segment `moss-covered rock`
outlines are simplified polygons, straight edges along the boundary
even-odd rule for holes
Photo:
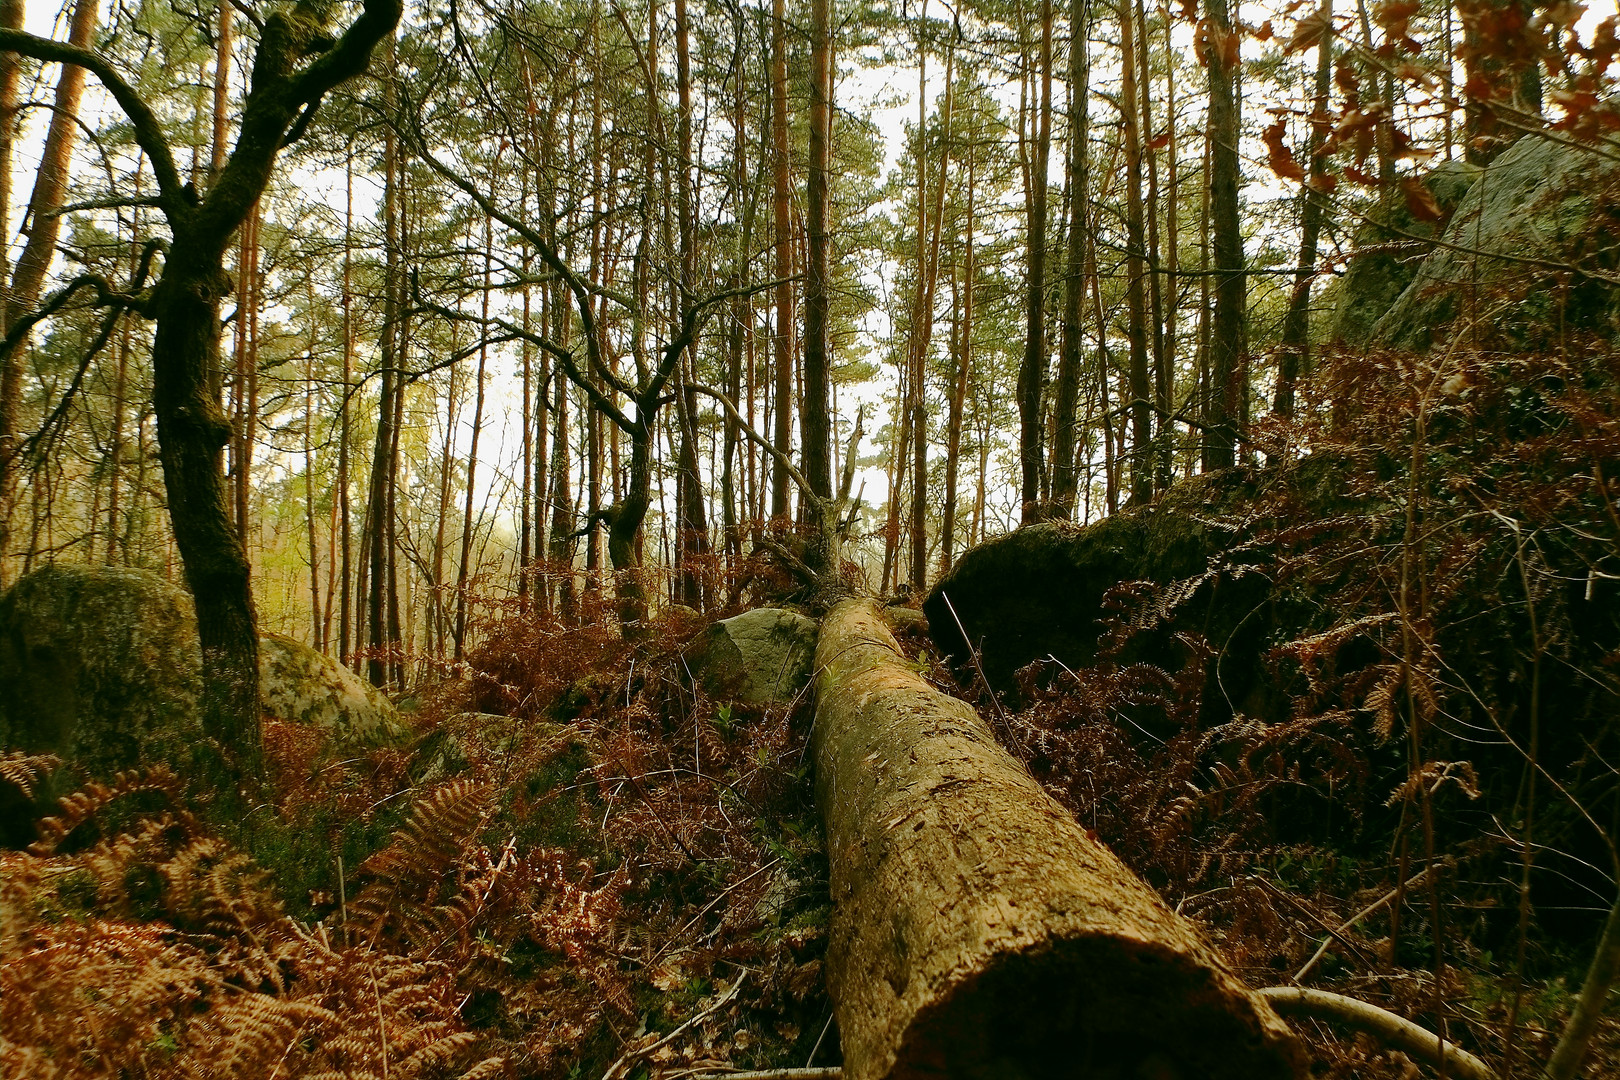
[[[1355,230],[1355,247],[1344,273],[1324,299],[1330,312],[1326,334],[1327,340],[1352,348],[1364,347],[1372,340],[1374,327],[1416,277],[1423,257],[1433,250],[1434,224],[1417,220],[1403,201],[1396,199],[1387,211],[1384,223],[1368,220]],[[1425,183],[1443,214],[1453,213],[1482,172],[1479,167],[1457,159],[1438,166],[1425,177]]]
[[[1272,707],[1275,689],[1266,683],[1258,659],[1272,626],[1270,581],[1251,567],[1267,554],[1245,546],[1255,523],[1249,520],[1249,502],[1265,487],[1281,481],[1314,492],[1325,509],[1336,504],[1335,462],[1324,456],[1307,458],[1285,470],[1251,473],[1238,469],[1198,476],[1174,485],[1150,506],[1128,510],[1085,526],[1051,523],[1028,526],[969,550],[935,586],[923,604],[935,644],[958,663],[967,664],[975,653],[992,689],[1018,700],[1017,670],[1048,657],[1076,670],[1097,661],[1108,618],[1121,618],[1138,630],[1115,659],[1177,670],[1189,659],[1177,633],[1201,634],[1219,653],[1208,669],[1211,682],[1219,681],[1219,692],[1203,695],[1205,720],[1218,723],[1236,712],[1262,713]],[[1118,611],[1105,607],[1105,595],[1120,584],[1141,581],[1178,587],[1133,597]]]
[[[496,761],[507,767],[526,755],[532,757],[531,748],[536,745],[555,745],[559,754],[568,744],[575,731],[565,725],[541,721],[528,721],[491,713],[463,712],[451,716],[417,741],[413,749],[411,776],[418,785],[427,786],[469,771],[478,772],[480,767]]]
[[[107,776],[132,766],[162,762],[183,765],[202,735],[196,707],[201,688],[200,657],[194,611],[189,595],[158,576],[143,571],[105,567],[48,566],[21,578],[0,601],[0,746],[40,753],[53,753],[94,776]]]
[[[817,637],[817,623],[803,615],[784,608],[757,608],[711,625],[685,652],[686,665],[711,696],[753,703],[786,702],[795,697],[808,681],[812,668]]]
[[[344,666],[305,644],[279,634],[267,634],[260,639],[261,702],[267,716],[323,731],[335,748],[358,748],[398,744],[409,735],[387,698]]]
[[[1492,162],[1464,197],[1447,225],[1444,245],[1437,246],[1370,333],[1371,344],[1419,352],[1438,342],[1446,327],[1466,321],[1481,346],[1519,351],[1547,346],[1569,331],[1582,330],[1613,338],[1620,309],[1620,295],[1609,281],[1616,264],[1612,240],[1620,221],[1620,169],[1611,158],[1582,147],[1526,135]]]
[[[165,763],[185,772],[204,743],[197,708],[203,681],[193,602],[186,591],[150,572],[123,568],[52,565],[24,576],[0,600],[0,747],[56,755],[71,767],[61,783],[80,776],[107,778],[124,769]],[[402,741],[408,735],[388,701],[336,662],[280,634],[261,640],[261,691],[267,717],[313,727],[325,733],[334,751]]]

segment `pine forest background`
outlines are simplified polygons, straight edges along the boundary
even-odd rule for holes
[[[1399,0],[1349,10],[1095,3],[839,5],[831,13],[830,218],[822,238],[806,228],[812,13],[792,5],[571,3],[413,6],[366,76],[333,90],[294,141],[228,254],[235,287],[225,309],[227,470],[234,525],[247,540],[261,625],[346,657],[385,659],[396,682],[454,662],[509,603],[567,611],[609,579],[608,523],[631,478],[638,394],[646,390],[652,498],[635,556],[657,576],[654,595],[700,608],[721,605],[769,522],[795,515],[794,484],[706,391],[726,394],[752,429],[796,455],[805,382],[802,293],[811,245],[827,248],[832,455],[857,454],[856,559],[877,588],[922,587],[962,549],[1034,516],[1092,520],[1205,467],[1299,452],[1298,415],[1328,407],[1331,388],[1295,389],[1358,226],[1396,211],[1432,217],[1434,201],[1417,179],[1451,158],[1488,159],[1513,125],[1601,131],[1613,117],[1603,88],[1615,27],[1566,2],[1498,26],[1515,5],[1456,8]],[[7,358],[4,385],[4,576],[62,557],[177,571],[153,429],[151,336],[131,299],[160,229],[149,162],[97,81],[9,58],[7,327],[52,294],[64,297]],[[165,121],[188,183],[205,192],[231,144],[259,30],[234,7],[77,2],[57,20],[110,58]]]

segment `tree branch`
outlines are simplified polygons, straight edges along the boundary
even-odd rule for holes
[[[728,416],[747,437],[758,445],[776,462],[782,465],[802,494],[818,503],[823,501],[800,470],[794,465],[790,457],[757,432],[741,415],[737,407],[726,394],[716,389],[702,384],[689,382],[685,385],[690,389],[708,396],[722,404]]]
[[[0,29],[0,51],[9,51],[43,61],[74,65],[86,69],[105,87],[131,122],[135,139],[148,156],[159,188],[161,204],[167,213],[178,212],[185,204],[184,187],[169,144],[156,115],[141,97],[105,57],[93,51],[18,30]]]
[[[1256,994],[1265,999],[1279,1015],[1313,1018],[1333,1022],[1370,1034],[1388,1045],[1444,1070],[1445,1074],[1461,1080],[1496,1080],[1495,1074],[1482,1060],[1396,1014],[1359,1000],[1330,992],[1291,986],[1257,989]]]

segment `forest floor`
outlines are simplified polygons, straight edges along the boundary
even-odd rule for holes
[[[276,724],[267,732],[273,776],[261,803],[246,810],[186,809],[182,782],[159,773],[92,787],[70,801],[35,852],[1,855],[0,1073],[19,1076],[364,1076],[683,1077],[741,1069],[838,1065],[838,1037],[822,974],[830,899],[805,750],[808,701],[765,707],[706,699],[684,669],[678,646],[697,629],[690,615],[661,623],[653,639],[628,647],[601,617],[573,629],[514,613],[464,677],[434,683],[408,702],[421,733],[414,747],[325,761],[308,732]],[[1545,1058],[1578,984],[1584,935],[1534,940],[1525,982],[1515,982],[1512,948],[1494,956],[1463,930],[1450,941],[1437,979],[1424,914],[1437,894],[1419,881],[1408,886],[1400,949],[1388,956],[1391,866],[1319,843],[1285,842],[1254,804],[1198,822],[1178,821],[1176,746],[1138,741],[1087,706],[1067,709],[1061,684],[999,722],[1008,747],[1179,909],[1198,921],[1252,986],[1302,981],[1378,1002],[1430,1025],[1442,1014],[1451,1038],[1501,1063],[1510,1013],[1520,1070]],[[1316,1077],[1418,1076],[1403,1055],[1308,1024]],[[974,699],[915,632],[901,643],[938,686]],[[1620,1024],[1610,1020],[1593,1052],[1588,1076],[1620,1073]]]

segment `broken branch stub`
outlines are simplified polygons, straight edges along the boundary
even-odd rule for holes
[[[865,601],[845,601],[824,618],[817,653],[817,711],[812,737],[818,802],[826,828],[834,904],[827,972],[840,1026],[847,1079],[1117,1077],[1123,1080],[1255,1080],[1297,1076],[1302,1055],[1288,1027],[1232,974],[1193,928],[1093,838],[1001,747],[970,706],[931,688],[910,668],[876,609]]]

